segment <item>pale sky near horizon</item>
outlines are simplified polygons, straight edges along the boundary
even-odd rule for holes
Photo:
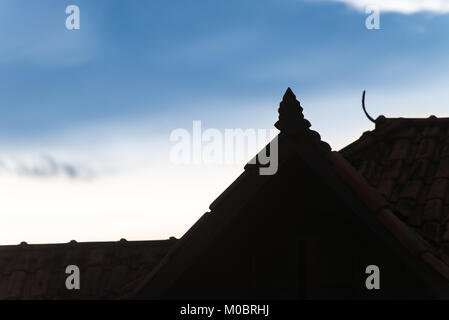
[[[325,0],[205,1],[172,1],[66,0],[1,0],[0,8],[0,146],[0,244],[67,242],[71,240],[86,241],[146,240],[179,237],[207,210],[209,205],[243,171],[244,161],[228,165],[174,165],[168,156],[173,145],[169,138],[174,129],[183,128],[191,132],[193,121],[200,120],[204,129],[272,129],[277,117],[278,105],[286,88],[291,87],[303,106],[305,116],[334,150],[338,150],[373,128],[362,112],[360,102],[362,91],[367,89],[367,107],[371,116],[408,117],[449,116],[449,37],[449,0],[396,0]],[[80,6],[81,30],[67,31],[65,7],[73,4]],[[380,30],[367,30],[365,8],[368,2],[380,8]]]

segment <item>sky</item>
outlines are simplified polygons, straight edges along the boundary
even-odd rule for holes
[[[360,102],[362,91],[367,89],[366,104],[371,116],[408,117],[449,116],[449,37],[449,0],[267,0],[227,1],[63,0],[1,0],[0,5],[0,218],[0,244],[68,242],[73,239],[80,241],[103,241],[157,239],[182,236],[193,223],[208,210],[208,205],[243,171],[244,161],[227,164],[174,164],[169,155],[175,143],[170,140],[171,133],[180,127],[192,133],[194,121],[201,121],[203,129],[272,129],[277,117],[278,105],[287,87],[291,87],[304,108],[304,115],[334,150],[338,150],[373,128],[362,112]],[[66,8],[74,4],[80,9],[80,30],[66,29]],[[370,14],[365,11],[369,4],[380,9],[380,29],[366,29],[365,21]]]

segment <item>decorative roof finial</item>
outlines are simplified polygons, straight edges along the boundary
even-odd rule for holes
[[[275,127],[281,131],[281,133],[292,136],[296,136],[304,133],[310,128],[311,124],[304,117],[303,112],[302,114],[303,109],[300,104],[295,95],[289,87],[285,93],[279,109],[279,120],[275,123]]]

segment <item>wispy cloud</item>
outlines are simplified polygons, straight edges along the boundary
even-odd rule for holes
[[[411,14],[421,12],[428,12],[444,14],[445,13],[449,13],[449,0],[332,0],[330,1],[345,3],[359,10],[364,10],[368,6],[378,6],[380,10],[390,12],[395,12],[405,14]]]
[[[67,162],[57,159],[50,155],[46,154],[33,157],[21,158],[6,156],[0,156],[0,173],[14,174],[15,175],[41,178],[48,177],[66,177],[72,179],[86,179],[94,177],[95,173],[93,169],[83,165]]]

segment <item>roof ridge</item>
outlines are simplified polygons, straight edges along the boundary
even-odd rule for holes
[[[432,115],[426,118],[407,118],[403,117],[387,118],[383,116],[379,116],[375,121],[376,124],[374,129],[365,131],[359,138],[338,151],[345,156],[349,156],[361,152],[372,144],[386,138],[392,133],[402,129],[407,125],[420,126],[429,126],[449,123],[449,117],[437,117]]]
[[[349,156],[362,151],[365,148],[369,147],[373,143],[374,143],[395,131],[400,129],[404,126],[406,122],[406,118],[393,118],[395,119],[382,118],[380,122],[378,121],[381,116],[376,119],[376,127],[372,130],[368,130],[363,132],[361,136],[356,140],[342,148],[338,152],[344,156]]]
[[[142,240],[127,240],[123,238],[117,241],[88,241],[78,242],[74,240],[69,241],[64,243],[60,242],[50,243],[30,243],[22,242],[19,244],[10,244],[0,245],[0,251],[7,250],[14,250],[19,249],[23,250],[48,249],[52,249],[56,247],[74,247],[97,246],[128,245],[133,246],[131,245],[146,244],[153,244],[155,245],[167,242],[172,242],[179,239],[172,237],[166,239]]]

